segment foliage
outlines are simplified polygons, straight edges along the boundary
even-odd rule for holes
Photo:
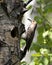
[[[52,0],[36,0],[37,2],[38,7],[36,7],[36,10],[38,15],[34,17],[34,20],[36,20],[38,25],[37,30],[38,31],[37,42],[35,43],[33,42],[31,47],[30,50],[33,51],[34,51],[35,49],[36,53],[31,55],[33,56],[31,57],[32,59],[30,64],[28,65],[52,65],[52,20],[50,21],[49,17],[51,13],[52,15]],[[31,7],[33,6],[29,6],[29,10]],[[24,65],[26,64],[21,64]]]

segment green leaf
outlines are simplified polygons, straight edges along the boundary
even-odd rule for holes
[[[44,26],[41,26],[37,28],[39,34],[43,34],[44,30]]]
[[[50,30],[51,26],[50,27],[49,23],[46,24],[46,29],[49,30]]]
[[[20,47],[24,46],[26,42],[24,39],[21,39],[20,42]]]
[[[44,7],[44,12],[48,13],[52,12],[52,3],[48,4]]]
[[[48,49],[42,48],[40,49],[40,53],[44,55],[48,55],[48,51],[49,53]]]
[[[49,31],[45,31],[43,34],[43,38],[46,38],[44,37],[48,36]]]
[[[31,55],[34,57],[38,57],[43,56],[39,53],[36,53]]]
[[[44,65],[41,63],[39,63],[39,65]]]
[[[48,65],[49,61],[48,58],[44,58],[44,65]]]
[[[26,8],[29,10],[32,8],[32,5],[31,5]]]
[[[40,33],[37,38],[37,43],[41,44],[42,45],[44,41],[42,34],[43,33]]]
[[[27,2],[29,0],[24,0],[22,1]]]
[[[44,3],[44,0],[36,0],[37,3],[40,4]]]
[[[28,64],[24,61],[22,61],[20,65],[25,65]]]
[[[43,20],[42,17],[38,16],[36,16],[35,15],[34,20],[36,20],[38,24],[42,24]]]
[[[35,65],[35,62],[33,61],[28,65]]]
[[[49,37],[52,41],[52,31],[49,31]]]
[[[50,62],[52,62],[52,56],[50,56]]]
[[[39,51],[41,47],[40,45],[36,43],[32,43],[30,50],[31,51],[35,50],[36,52],[40,52]]]
[[[44,0],[45,4],[52,2],[52,0]]]
[[[52,53],[51,53],[47,55],[51,57],[51,62],[52,60]]]

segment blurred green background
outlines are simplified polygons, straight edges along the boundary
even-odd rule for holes
[[[37,28],[38,34],[37,38],[37,42],[32,42],[32,47],[31,45],[30,51],[35,51],[36,53],[31,55],[31,59],[30,57],[31,61],[30,64],[27,64],[25,61],[21,62],[21,65],[52,65],[52,0],[36,0],[37,5],[36,10],[37,14],[38,15],[34,16],[34,20],[36,21],[38,25]],[[21,40],[21,46],[23,46],[25,42],[24,40]],[[31,9],[32,8],[33,11],[33,8],[32,7],[34,7],[30,5],[29,7],[28,5],[28,9]],[[26,1],[28,0],[23,0]],[[32,13],[34,12],[30,12]]]

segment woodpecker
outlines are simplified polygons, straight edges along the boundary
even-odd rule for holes
[[[26,45],[24,49],[20,51],[20,60],[22,60],[25,56],[27,51],[29,51],[29,49],[33,40],[36,28],[37,28],[37,22],[35,21],[33,21],[29,19],[27,20],[31,21],[31,23],[27,30],[27,31],[24,32],[21,37],[23,39],[26,41]]]

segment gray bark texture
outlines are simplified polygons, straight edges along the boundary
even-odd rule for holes
[[[22,60],[23,57],[25,56],[27,50],[29,50],[29,47],[30,47],[30,43],[29,46],[28,46],[28,42],[31,43],[32,41],[31,39],[28,38],[29,39],[29,41],[27,41],[27,38],[26,41],[27,41],[27,44],[25,48],[24,51],[20,50],[20,39],[21,39],[21,35],[22,35],[22,33],[24,33],[25,31],[24,25],[22,24],[22,18],[24,14],[26,11],[29,11],[26,9],[26,7],[29,4],[29,2],[31,2],[32,0],[29,0],[27,3],[25,3],[22,0],[3,0],[3,2],[2,3],[0,3],[0,65],[20,65],[20,60]],[[31,40],[31,42],[29,42]],[[33,33],[34,36],[34,33]],[[32,38],[33,38],[33,35]],[[34,31],[35,32],[35,30]],[[11,32],[12,31],[12,32]],[[27,46],[28,46],[28,47]],[[27,49],[28,48],[28,49]]]

